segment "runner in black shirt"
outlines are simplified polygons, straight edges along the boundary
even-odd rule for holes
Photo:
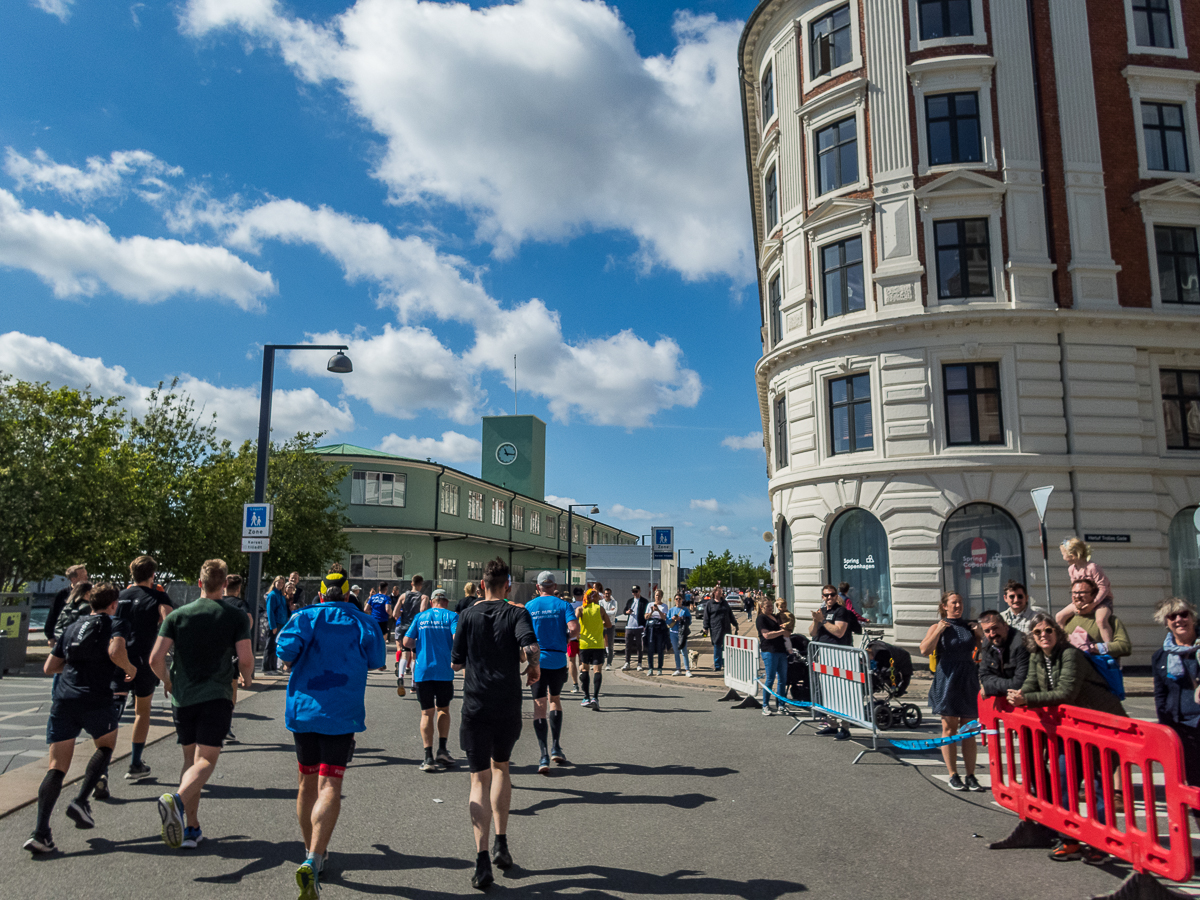
[[[55,630],[59,615],[65,607],[72,589],[75,585],[88,581],[88,574],[85,565],[78,564],[70,567],[64,572],[69,581],[69,586],[58,591],[53,600],[46,619],[44,630],[48,645],[53,647],[56,642]]]
[[[522,689],[520,663],[527,662],[527,683],[532,685],[540,678],[540,652],[530,615],[523,607],[506,602],[510,581],[509,567],[500,557],[486,564],[483,581],[485,599],[475,603],[461,616],[450,658],[454,671],[465,671],[459,742],[471,769],[470,812],[478,855],[471,886],[485,890],[493,881],[492,862],[504,870],[514,863],[508,849],[506,831],[511,795],[509,759],[521,731]],[[494,817],[496,834],[490,860],[488,852],[488,839]]]
[[[119,666],[126,680],[132,680],[137,672],[125,653],[129,630],[124,624],[111,618],[117,608],[117,590],[111,583],[104,583],[92,591],[91,614],[76,621],[60,637],[44,665],[44,673],[58,676],[54,685],[47,734],[49,749],[49,767],[38,793],[37,826],[23,847],[35,855],[55,851],[49,821],[72,761],[76,739],[84,729],[93,738],[96,749],[88,764],[78,792],[65,811],[79,829],[90,829],[95,825],[88,800],[94,787],[107,768],[117,737],[116,713],[113,702],[112,681]]]

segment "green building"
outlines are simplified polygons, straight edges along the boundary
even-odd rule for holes
[[[492,477],[489,481],[429,460],[416,460],[348,444],[321,446],[313,451],[351,468],[338,489],[351,523],[346,530],[353,548],[345,563],[351,579],[369,592],[377,581],[408,581],[415,573],[459,598],[466,581],[479,581],[486,561],[499,555],[509,563],[514,582],[532,581],[541,569],[565,571],[570,543],[574,583],[584,583],[587,544],[635,544],[637,536],[582,515],[574,514],[569,539],[567,512],[543,501],[545,425],[533,416],[484,418],[483,471]]]

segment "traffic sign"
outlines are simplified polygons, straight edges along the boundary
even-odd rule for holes
[[[268,537],[272,534],[273,518],[273,505],[268,503],[248,503],[244,505],[242,537]]]
[[[653,527],[652,531],[653,539],[653,558],[657,560],[674,559],[673,544],[673,527]]]
[[[241,540],[241,551],[244,553],[265,553],[269,551],[270,545],[270,537],[243,537]]]
[[[1039,517],[1039,521],[1044,521],[1049,498],[1054,489],[1054,486],[1046,486],[1033,489],[1030,492]]]

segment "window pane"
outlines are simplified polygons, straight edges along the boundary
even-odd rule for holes
[[[947,413],[948,419],[947,426],[949,444],[970,444],[972,439],[970,424],[969,395],[964,394],[959,395],[952,395],[947,398]]]
[[[1177,393],[1177,378],[1174,371],[1160,371],[1160,390],[1163,395],[1173,395]]]
[[[951,0],[949,5],[950,25],[949,31],[952,36],[965,36],[973,33],[971,10],[971,0]]]
[[[960,265],[960,255],[957,249],[937,251],[938,268],[939,298],[963,297]]]
[[[1179,257],[1179,282],[1181,294],[1180,301],[1189,304],[1200,303],[1200,273],[1198,273],[1198,260],[1194,255]]]
[[[968,386],[967,373],[967,366],[956,365],[944,367],[944,377],[946,389],[951,391],[958,390],[966,390]]]
[[[1164,303],[1177,303],[1181,301],[1176,288],[1177,284],[1175,266],[1176,257],[1170,253],[1160,253],[1158,257],[1159,275],[1161,298]]]
[[[379,473],[368,472],[366,482],[366,494],[365,503],[369,505],[378,505],[380,496],[380,488]]]
[[[856,140],[843,144],[840,151],[841,161],[841,185],[847,185],[852,184],[858,181],[858,157]]]
[[[365,494],[366,472],[354,472],[352,476],[352,489],[351,504],[365,504]]]
[[[971,93],[962,93],[953,96],[955,111],[957,116],[973,116],[977,114],[977,99],[975,94]]]
[[[1182,421],[1180,406],[1177,401],[1163,399],[1164,426],[1166,443],[1169,448],[1184,448]]]
[[[835,270],[825,275],[824,282],[824,295],[825,317],[830,318],[843,314],[842,301],[842,279],[841,270]]]
[[[380,479],[380,505],[392,505],[394,476],[390,473],[382,473]]]
[[[937,122],[930,122],[928,127],[929,135],[929,149],[931,165],[949,163],[953,161],[950,126],[949,122],[941,121]]]
[[[1156,12],[1151,14],[1151,20],[1154,31],[1154,36],[1153,45],[1157,47],[1170,48],[1174,46],[1173,37],[1171,33],[1171,25],[1169,15],[1165,13],[1160,13]]]
[[[351,555],[350,570],[350,577],[355,578],[359,578],[363,577],[363,555]]]
[[[920,27],[922,40],[938,39],[946,36],[943,21],[941,0],[922,0],[920,11]]]
[[[1149,15],[1143,11],[1137,11],[1134,13],[1135,35],[1135,41],[1138,46],[1152,46],[1149,29]]]
[[[927,117],[932,118],[944,118],[949,115],[949,95],[938,95],[926,98],[927,113]]]
[[[834,454],[849,452],[850,448],[849,427],[849,410],[846,406],[832,409],[833,450]]]
[[[980,244],[984,245],[988,244],[988,221],[985,219],[968,219],[964,221],[965,242],[969,244]]]
[[[979,124],[976,118],[960,119],[958,121],[958,155],[957,162],[976,162],[982,159]]]
[[[968,296],[987,296],[991,294],[991,281],[988,254],[985,248],[971,248],[967,252]]]
[[[1178,131],[1170,131],[1166,133],[1167,155],[1167,168],[1171,171],[1188,171],[1188,165],[1185,141],[1183,133]]]
[[[861,262],[847,267],[846,273],[847,291],[847,309],[851,312],[865,309],[865,296],[863,268]]]
[[[870,394],[869,375],[865,374],[856,376],[851,379],[851,389],[853,398],[857,400],[869,398]]]
[[[1143,123],[1146,125],[1156,126],[1160,124],[1160,116],[1158,104],[1142,103],[1142,113]]]
[[[861,261],[862,257],[862,238],[853,238],[844,242],[845,253],[844,257],[847,262]]]
[[[400,475],[395,478],[393,493],[393,505],[403,507],[406,502],[406,475]]]
[[[849,63],[852,58],[852,51],[851,36],[849,28],[837,31],[834,35],[833,58],[833,65],[835,68]],[[849,19],[848,9],[845,14],[846,18]]]
[[[1182,116],[1181,107],[1173,105],[1163,105],[1161,108],[1162,121],[1166,126],[1175,127],[1182,127]]]
[[[837,142],[837,133],[836,126],[832,126],[821,130],[817,132],[817,142],[819,150],[826,150],[833,147]]]
[[[945,247],[956,246],[958,242],[958,219],[949,221],[937,222],[935,226],[936,242],[939,247]]]
[[[831,398],[833,403],[844,403],[848,398],[848,382],[844,379],[839,379],[831,382]]]
[[[977,396],[977,409],[979,436],[980,443],[1003,443],[1003,436],[1001,430],[1000,399],[998,394],[982,394]]]
[[[839,187],[836,170],[837,156],[835,152],[827,152],[819,155],[819,192],[824,193]]]
[[[1188,398],[1200,396],[1200,372],[1192,371],[1184,371],[1179,373],[1182,390],[1181,393]]]
[[[994,389],[999,387],[998,376],[998,366],[981,364],[975,367],[975,380],[977,389]]]
[[[1186,404],[1186,419],[1187,439],[1188,447],[1192,449],[1200,448],[1200,401],[1194,400]]]
[[[1170,252],[1173,248],[1173,229],[1159,226],[1155,228],[1155,237],[1156,249],[1160,252]]]
[[[855,449],[859,451],[873,449],[873,439],[871,413],[871,406],[869,402],[854,404],[855,428]]]

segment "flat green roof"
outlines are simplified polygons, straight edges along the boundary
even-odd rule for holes
[[[353,456],[370,457],[418,462],[427,462],[423,460],[419,460],[395,455],[380,451],[346,443],[341,443],[312,448],[311,452],[324,455],[339,456]]]

